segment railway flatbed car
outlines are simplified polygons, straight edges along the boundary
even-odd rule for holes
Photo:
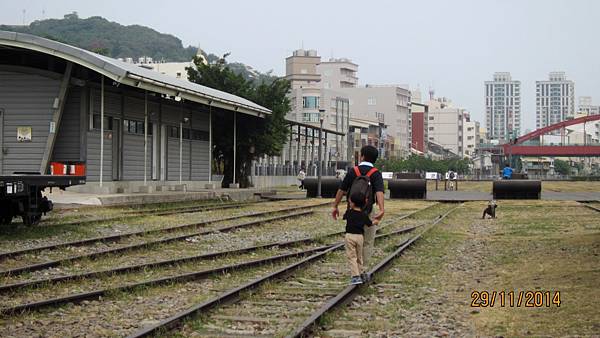
[[[0,224],[5,225],[10,224],[14,217],[22,217],[24,225],[35,225],[39,223],[42,215],[52,210],[53,206],[52,202],[46,197],[42,195],[42,191],[47,188],[58,188],[63,190],[67,187],[86,183],[86,176],[58,175],[42,175],[35,173],[16,173],[11,175],[0,176]]]

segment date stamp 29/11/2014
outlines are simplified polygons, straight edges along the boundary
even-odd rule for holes
[[[521,307],[534,308],[549,307],[553,306],[560,307],[561,303],[560,295],[560,291],[488,291],[473,291],[471,294],[471,307],[493,307],[497,306],[502,307]]]

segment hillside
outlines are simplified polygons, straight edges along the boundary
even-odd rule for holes
[[[125,26],[98,16],[91,17],[84,19],[78,17],[77,12],[65,15],[63,19],[51,19],[35,21],[27,26],[0,25],[0,30],[12,31],[31,34],[61,42],[82,48],[115,58],[149,56],[156,60],[163,60],[168,62],[189,61],[197,52],[197,48],[192,46],[184,47],[181,40],[173,35],[161,33],[151,28],[139,25],[133,25]],[[236,73],[240,74],[247,79],[259,81],[271,81],[276,78],[271,72],[261,73],[249,66],[239,62],[232,62],[227,65]],[[219,59],[217,55],[203,52],[209,62]]]

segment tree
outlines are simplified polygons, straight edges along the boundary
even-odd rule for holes
[[[376,165],[386,171],[401,172],[438,172],[442,173],[451,170],[455,171],[460,174],[464,174],[469,173],[469,167],[470,161],[467,159],[460,159],[456,158],[436,161],[428,157],[414,155],[412,155],[405,159],[391,159],[387,160],[379,159]]]
[[[570,167],[568,163],[568,162],[559,159],[555,159],[554,161],[554,165],[555,171],[556,172],[562,175],[569,175],[570,173]]]
[[[236,181],[243,187],[247,187],[252,160],[265,155],[273,156],[280,155],[288,135],[289,129],[285,121],[285,116],[291,109],[290,102],[287,94],[290,89],[290,82],[281,78],[276,78],[271,81],[261,81],[260,83],[246,79],[229,68],[226,59],[229,53],[215,61],[205,65],[199,58],[194,58],[195,68],[187,68],[189,81],[233,94],[250,100],[271,110],[272,114],[262,118],[236,113],[237,124],[236,165]],[[223,185],[227,186],[232,181],[233,163],[233,112],[215,108],[213,112],[213,155],[215,172],[224,174]]]

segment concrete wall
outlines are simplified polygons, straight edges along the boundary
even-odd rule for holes
[[[270,188],[274,187],[283,186],[298,185],[299,182],[296,176],[254,176],[250,178],[253,188]]]

